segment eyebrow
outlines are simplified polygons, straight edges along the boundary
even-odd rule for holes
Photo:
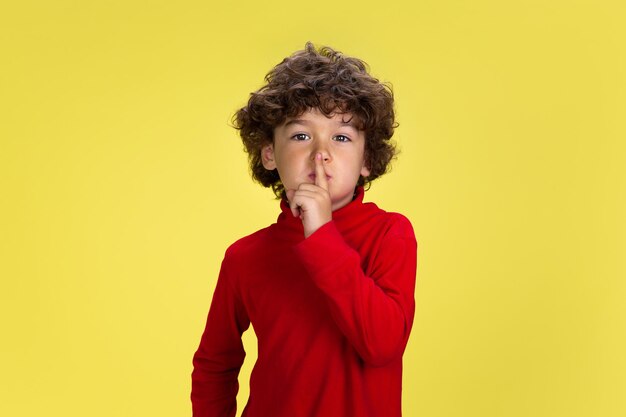
[[[293,124],[299,124],[307,126],[310,124],[310,121],[305,119],[291,119],[285,123],[284,127],[287,127]],[[352,119],[349,120],[351,121],[342,121],[338,123],[339,125],[344,126],[348,126],[358,130],[356,126],[352,121]]]

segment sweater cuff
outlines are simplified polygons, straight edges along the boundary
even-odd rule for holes
[[[328,271],[336,271],[340,264],[345,263],[347,258],[356,255],[358,265],[358,253],[347,244],[336,226],[335,222],[332,220],[322,226],[310,236],[294,246],[294,251],[303,264],[308,273],[319,283],[321,284],[320,280],[324,281],[324,277],[328,278],[333,274],[328,274]]]

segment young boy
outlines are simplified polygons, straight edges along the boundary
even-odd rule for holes
[[[233,116],[247,151],[254,179],[273,190],[281,200],[277,222],[232,244],[226,251],[202,339],[193,360],[191,400],[195,417],[235,417],[239,371],[245,356],[241,336],[252,322],[258,341],[258,357],[250,379],[250,394],[243,417],[396,417],[401,415],[402,356],[413,324],[417,245],[411,225],[403,215],[383,211],[372,203],[363,203],[364,187],[385,172],[395,150],[389,142],[395,127],[392,90],[368,74],[365,63],[328,48],[317,50],[309,41],[303,49],[286,58],[266,76],[266,85],[251,95],[247,105]]]

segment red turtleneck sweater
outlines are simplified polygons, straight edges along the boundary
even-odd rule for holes
[[[239,371],[245,356],[241,336],[252,322],[258,341],[258,358],[251,375],[249,399],[243,413],[243,417],[397,417],[401,415],[402,356],[412,326],[415,306],[414,298],[417,258],[417,245],[410,222],[401,214],[385,212],[372,203],[363,203],[363,188],[358,188],[356,197],[350,204],[333,212],[333,219],[305,240],[301,220],[293,216],[284,201],[276,223],[236,242],[226,251],[201,342],[193,360],[191,400],[195,417],[235,417]]]

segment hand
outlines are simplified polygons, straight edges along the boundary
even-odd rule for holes
[[[299,185],[297,190],[286,190],[287,196],[293,216],[301,218],[304,228],[304,232],[305,238],[307,238],[325,224],[332,220],[332,205],[328,188],[328,184],[324,167],[321,152],[315,155],[315,184],[303,183]]]

